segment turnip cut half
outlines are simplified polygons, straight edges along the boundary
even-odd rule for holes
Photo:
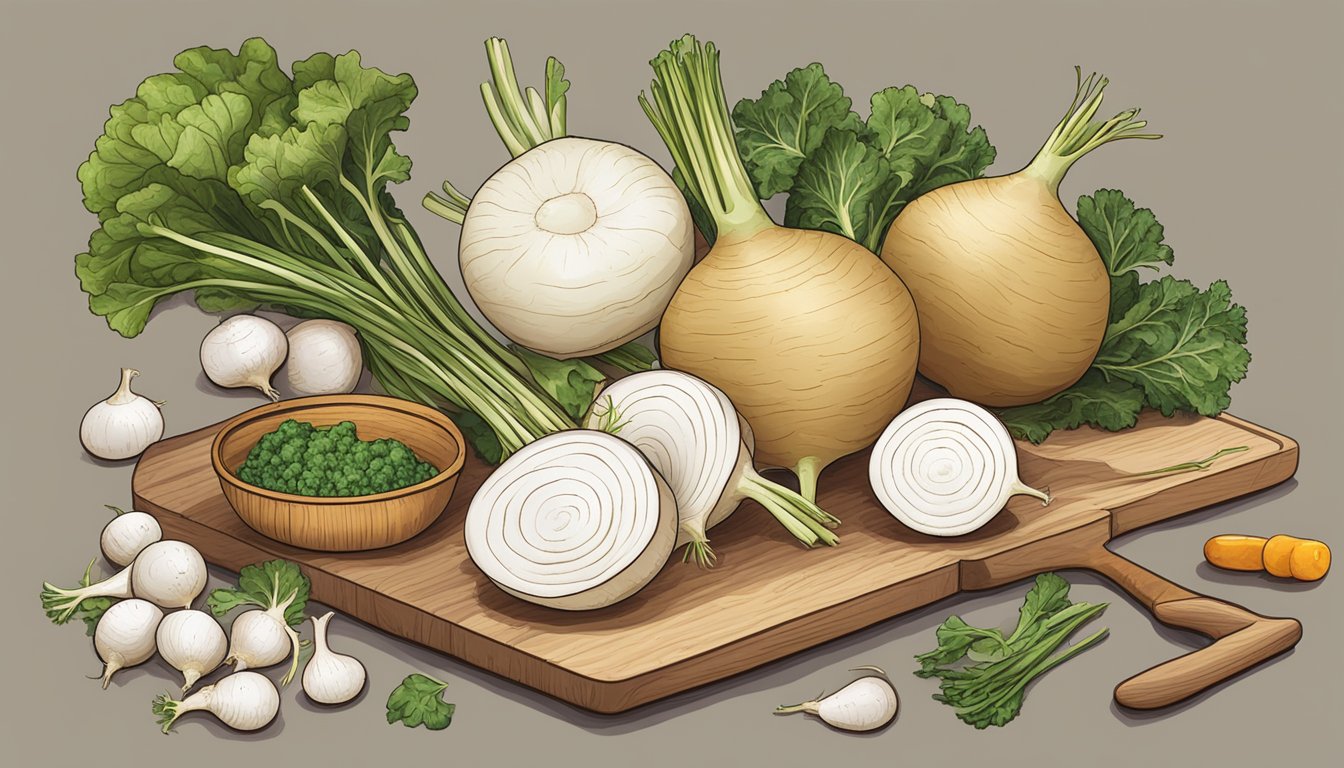
[[[683,560],[693,559],[704,567],[715,560],[706,532],[729,516],[747,497],[757,501],[805,545],[834,544],[839,540],[829,529],[840,522],[795,491],[762,478],[753,468],[747,432],[731,400],[723,391],[692,375],[676,370],[654,370],[626,376],[603,389],[585,419],[585,426],[613,433],[635,446],[667,481],[676,499],[679,515],[678,547],[687,546]]]
[[[465,540],[470,558],[495,585],[522,600],[564,610],[589,610],[611,605],[634,594],[651,580],[670,557],[677,535],[677,506],[670,487],[637,449],[614,435],[594,430],[569,430],[542,437],[519,450],[490,475],[473,498],[465,520]]]
[[[1051,499],[1048,493],[1027,486],[1019,480],[1015,445],[1005,427],[992,413],[977,405],[954,398],[939,398],[916,403],[897,416],[880,436],[871,453],[869,471],[872,488],[882,506],[907,527],[933,536],[957,536],[972,532],[989,522],[1015,494],[1032,495],[1047,505]]]

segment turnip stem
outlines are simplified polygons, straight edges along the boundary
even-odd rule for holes
[[[1164,474],[1174,474],[1193,471],[1203,471],[1208,469],[1214,461],[1225,456],[1249,450],[1249,446],[1236,446],[1222,449],[1202,460],[1181,463],[1163,468],[1128,474],[1132,477],[1140,477]]]
[[[838,543],[838,538],[830,531],[828,526],[838,524],[838,520],[822,511],[800,496],[795,498],[791,491],[761,478],[752,471],[743,476],[740,489],[744,496],[757,502],[773,515],[797,538],[807,546],[815,546],[818,541],[832,547]]]
[[[1125,110],[1103,123],[1092,120],[1100,107],[1108,80],[1094,73],[1083,79],[1080,68],[1076,68],[1077,84],[1074,98],[1065,114],[1030,164],[1021,173],[1039,179],[1057,194],[1060,182],[1073,163],[1086,154],[1106,143],[1121,139],[1158,139],[1161,135],[1140,133],[1147,121],[1137,120],[1139,109]]]
[[[689,34],[675,41],[650,62],[655,72],[650,98],[640,93],[639,103],[669,149],[688,196],[711,216],[716,231],[702,233],[711,241],[730,234],[744,238],[775,225],[763,208],[737,152],[732,121],[727,108],[718,62],[719,54],[713,43],[702,44]]]
[[[795,473],[798,478],[800,486],[799,492],[801,496],[811,502],[815,502],[818,476],[821,467],[820,462],[816,457],[805,457],[800,459],[795,469]]]

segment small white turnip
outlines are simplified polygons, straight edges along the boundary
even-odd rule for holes
[[[896,691],[886,674],[879,667],[865,666],[851,671],[864,671],[872,673],[857,679],[830,695],[819,696],[816,700],[776,708],[775,714],[802,712],[816,715],[830,726],[843,730],[857,732],[871,731],[885,726],[895,718],[899,707],[899,699]]]
[[[270,724],[276,717],[279,707],[279,694],[274,684],[267,677],[254,672],[244,671],[230,675],[182,700],[173,700],[166,694],[155,698],[153,710],[165,734],[169,732],[176,720],[188,712],[201,710],[209,712],[231,728],[242,731],[258,730]]]
[[[104,528],[100,536],[100,543],[103,554],[110,562],[123,567],[129,565],[146,546],[162,539],[162,530],[157,520],[150,514],[138,511],[127,512],[113,505],[104,505],[116,515]]]
[[[227,652],[227,640],[224,632],[217,621],[206,613],[196,610],[184,610],[170,613],[159,623],[156,635],[156,642],[160,655],[174,668],[182,672],[184,677],[182,692],[186,693],[200,678],[220,666]]]
[[[335,612],[329,612],[322,616],[310,617],[314,627],[315,650],[302,675],[302,688],[309,698],[318,703],[331,705],[340,704],[353,700],[363,690],[367,675],[366,670],[360,661],[351,656],[330,651],[327,639],[328,624]]]
[[[154,655],[156,630],[164,616],[160,608],[145,600],[132,598],[121,601],[109,607],[98,622],[94,636],[95,649],[104,666],[102,677],[102,687],[106,690],[112,677],[118,670],[143,663]]]

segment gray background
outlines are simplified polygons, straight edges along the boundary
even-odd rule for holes
[[[231,2],[5,2],[2,29],[4,322],[6,327],[5,509],[3,742],[15,765],[237,765],[240,759],[275,764],[439,763],[465,765],[902,764],[1281,765],[1291,761],[1331,763],[1340,744],[1340,579],[1307,586],[1211,570],[1199,557],[1203,540],[1221,532],[1309,534],[1344,548],[1339,495],[1339,344],[1341,167],[1341,5],[1335,3],[917,3],[913,2],[627,3],[281,3]],[[106,693],[88,679],[99,667],[81,627],[46,624],[36,600],[40,580],[72,583],[96,548],[105,503],[128,503],[130,465],[101,466],[84,457],[74,435],[84,409],[113,390],[118,366],[138,367],[142,392],[165,401],[169,435],[188,431],[261,403],[258,395],[217,391],[199,376],[196,345],[216,320],[176,300],[136,339],[123,341],[88,313],[71,268],[95,222],[82,208],[74,169],[90,149],[111,104],[129,97],[142,77],[168,69],[174,52],[199,44],[234,47],[246,36],[264,34],[287,62],[319,50],[361,49],[368,64],[414,75],[422,91],[400,147],[415,160],[415,178],[397,194],[441,267],[455,277],[456,228],[422,211],[415,201],[447,174],[468,191],[507,157],[483,114],[475,86],[486,72],[481,40],[494,33],[509,38],[526,82],[537,81],[545,54],[560,56],[574,81],[569,108],[573,133],[620,139],[667,159],[633,97],[649,80],[648,58],[685,30],[720,43],[729,99],[753,94],[789,69],[818,59],[861,105],[874,89],[909,83],[968,102],[1000,151],[994,172],[1009,172],[1029,160],[1068,100],[1075,63],[1111,75],[1110,107],[1141,104],[1164,141],[1109,146],[1079,164],[1062,186],[1066,202],[1104,185],[1119,187],[1159,214],[1178,257],[1175,272],[1200,284],[1226,277],[1251,314],[1252,375],[1234,390],[1234,413],[1297,437],[1303,454],[1296,480],[1268,492],[1130,535],[1117,551],[1179,583],[1268,614],[1300,617],[1307,633],[1296,651],[1185,706],[1145,717],[1116,710],[1112,685],[1140,669],[1188,650],[1195,636],[1163,629],[1104,582],[1073,572],[1076,598],[1112,602],[1103,619],[1113,635],[1034,686],[1022,716],[1005,728],[976,733],[929,697],[935,685],[910,676],[911,655],[931,647],[934,626],[952,611],[975,623],[1010,625],[1026,585],[945,602],[731,680],[614,718],[590,715],[347,619],[335,620],[333,644],[368,665],[372,690],[348,710],[315,711],[293,686],[283,692],[281,721],[258,735],[239,737],[201,716],[180,723],[172,740],[157,734],[148,702],[173,683],[160,661],[123,673]],[[771,707],[842,685],[858,663],[892,669],[904,701],[895,727],[869,738],[835,733],[808,719],[772,717]],[[459,710],[451,729],[437,734],[383,723],[383,700],[400,678],[415,669],[444,677]]]

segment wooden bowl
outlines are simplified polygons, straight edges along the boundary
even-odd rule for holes
[[[301,548],[328,551],[357,551],[386,547],[412,538],[434,522],[447,507],[464,462],[465,446],[462,434],[452,421],[435,409],[391,397],[351,394],[298,398],[265,405],[243,413],[226,423],[215,437],[211,449],[211,461],[227,501],[247,525],[267,537]],[[435,477],[415,485],[379,494],[351,497],[312,497],[271,491],[242,481],[236,473],[260,438],[291,418],[321,426],[353,421],[360,439],[393,438],[405,443],[418,457],[441,470]]]

